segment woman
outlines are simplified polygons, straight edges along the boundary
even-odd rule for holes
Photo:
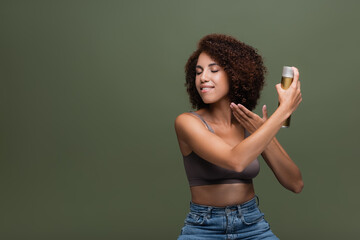
[[[255,107],[264,83],[265,68],[261,57],[254,48],[245,44],[230,36],[219,34],[212,34],[204,37],[200,40],[197,50],[190,56],[185,67],[187,88],[193,108],[199,110],[180,114],[175,121],[175,128],[181,153],[184,159],[184,164],[191,191],[190,211],[186,218],[184,226],[178,240],[192,239],[278,239],[271,231],[268,222],[264,219],[264,215],[258,208],[252,179],[259,173],[259,162],[257,157],[261,154],[281,184],[286,188],[296,193],[302,192],[303,183],[300,171],[276,139],[275,136],[281,127],[284,120],[288,118],[295,110],[302,100],[298,70],[294,67],[294,80],[290,88],[286,90],[282,89],[280,84],[275,85],[280,105],[269,119],[267,115],[266,105],[263,108],[263,118],[251,112]]]

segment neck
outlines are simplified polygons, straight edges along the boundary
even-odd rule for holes
[[[222,101],[221,101],[211,104],[208,110],[210,121],[218,125],[230,127],[236,120],[233,115],[230,106],[230,101],[226,100]]]

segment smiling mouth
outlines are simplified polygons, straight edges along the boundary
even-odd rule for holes
[[[203,93],[211,91],[213,88],[201,88],[201,92]]]
[[[206,89],[205,90],[207,89],[211,89],[215,87],[201,87],[200,90]]]

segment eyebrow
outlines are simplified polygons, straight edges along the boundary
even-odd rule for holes
[[[213,63],[212,63],[207,66],[211,67],[210,66],[218,65],[219,64]],[[197,65],[196,68],[204,69],[200,66],[200,65]]]

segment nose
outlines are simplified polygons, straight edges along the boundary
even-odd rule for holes
[[[201,82],[208,82],[209,80],[207,78],[206,73],[205,75],[206,71],[205,70],[201,73],[200,78]]]

